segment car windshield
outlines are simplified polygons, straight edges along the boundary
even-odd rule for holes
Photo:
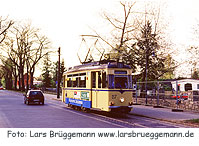
[[[43,96],[42,92],[40,91],[30,91],[29,97],[30,95],[30,97],[33,96]]]

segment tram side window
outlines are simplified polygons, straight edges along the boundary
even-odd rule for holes
[[[101,88],[102,81],[101,76],[101,72],[98,72],[98,88]]]
[[[72,87],[77,87],[78,82],[78,78],[73,78],[72,85]]]
[[[78,74],[72,74],[74,75],[71,74],[67,76],[67,87],[81,87],[85,88],[86,86],[86,73],[82,73]]]
[[[69,78],[67,80],[67,87],[72,87],[72,80],[73,79]]]
[[[109,75],[109,88],[112,89],[113,89],[115,85],[114,84],[114,75]]]
[[[103,72],[102,75],[102,88],[107,88],[107,81],[106,72]]]
[[[80,77],[76,77],[77,85],[76,87],[80,87],[80,80],[81,78]]]
[[[91,77],[92,75],[92,88],[96,88],[96,72],[92,72]]]
[[[85,89],[86,85],[86,76],[82,76],[80,77],[79,78],[79,87],[84,87]]]

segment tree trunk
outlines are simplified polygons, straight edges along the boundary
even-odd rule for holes
[[[30,86],[33,87],[34,74],[34,72],[30,72]]]
[[[25,90],[24,79],[24,71],[23,67],[20,67],[20,71],[21,81],[21,91],[24,91]]]
[[[32,68],[30,70],[30,87],[32,88],[33,87],[34,75],[35,67],[33,65]]]
[[[9,89],[12,89],[12,72],[9,72],[9,76],[8,81]]]
[[[29,88],[29,68],[27,64],[27,74],[26,78],[27,76],[26,81],[26,92],[28,92]]]
[[[8,90],[12,89],[12,77],[11,72],[8,71],[6,74],[5,78],[6,88],[6,89],[10,89]]]
[[[18,75],[19,83],[18,81],[19,87],[20,92],[22,88],[21,87],[21,80],[20,69],[18,69]]]
[[[14,89],[17,90],[17,72],[15,67],[14,69],[14,79],[15,77],[14,85]]]

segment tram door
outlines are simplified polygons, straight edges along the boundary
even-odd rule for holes
[[[97,72],[91,72],[91,89],[92,103],[92,108],[97,108]]]

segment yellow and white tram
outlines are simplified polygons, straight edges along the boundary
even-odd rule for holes
[[[125,112],[130,112],[132,109],[132,75],[131,77],[132,71],[130,66],[124,64],[119,62],[107,61],[100,61],[98,62],[94,62],[81,65],[70,68],[63,76],[63,84],[62,97],[62,101],[72,107],[79,107],[82,109],[93,109],[105,111],[110,112],[108,111]]]

